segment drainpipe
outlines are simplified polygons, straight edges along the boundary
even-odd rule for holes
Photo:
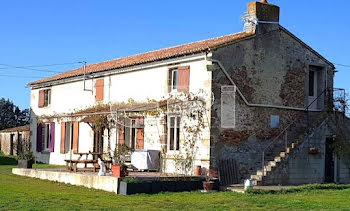
[[[290,110],[305,111],[305,108],[292,107],[286,106],[273,105],[267,104],[255,104],[249,103],[243,94],[240,90],[238,86],[236,86],[236,85],[224,67],[219,60],[208,58],[209,61],[213,62],[218,64],[220,68],[231,83],[232,85],[237,87],[236,89],[239,95],[243,100],[246,105],[250,107],[256,107],[273,108]],[[319,111],[317,110],[308,110],[311,111]]]
[[[83,91],[89,91],[94,92],[92,90],[86,89],[86,63],[84,60],[83,62],[79,62],[83,64],[83,73],[84,71],[83,78],[83,82],[84,86]]]

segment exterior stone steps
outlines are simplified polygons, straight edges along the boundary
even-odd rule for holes
[[[253,182],[253,184],[257,186],[262,185],[263,185],[263,180],[269,173],[270,172],[280,164],[283,160],[287,158],[287,155],[291,153],[293,149],[295,149],[299,144],[302,141],[299,141],[299,143],[295,142],[291,143],[291,147],[288,147],[285,152],[280,152],[279,156],[274,157],[274,159],[273,161],[269,161],[264,167],[264,172],[261,171],[263,170],[257,170],[255,174],[250,176],[250,178]]]

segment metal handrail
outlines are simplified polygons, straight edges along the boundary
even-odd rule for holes
[[[291,126],[299,120],[300,119],[296,119],[291,123],[284,129],[279,134],[279,135],[274,138],[272,142],[267,145],[264,149],[262,153],[262,175],[265,176],[265,170],[264,172],[265,164],[265,156],[266,150],[270,148],[274,143],[275,145],[276,140],[278,140]],[[329,90],[329,88],[325,88],[310,104],[306,107],[304,111],[308,112],[311,105],[318,99],[327,91]],[[287,149],[287,138],[285,138],[285,143]]]

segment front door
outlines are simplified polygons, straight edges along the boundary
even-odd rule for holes
[[[95,129],[94,132],[94,139],[93,152],[96,153],[103,153],[103,134],[104,128],[98,128],[100,129]]]
[[[333,183],[334,181],[334,144],[333,138],[328,138],[326,139],[325,154],[325,183]]]

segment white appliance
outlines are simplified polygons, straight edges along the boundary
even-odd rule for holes
[[[133,169],[137,169],[143,171],[147,170],[148,171],[157,171],[159,170],[160,162],[160,151],[158,150],[135,150],[131,155],[131,166]]]

